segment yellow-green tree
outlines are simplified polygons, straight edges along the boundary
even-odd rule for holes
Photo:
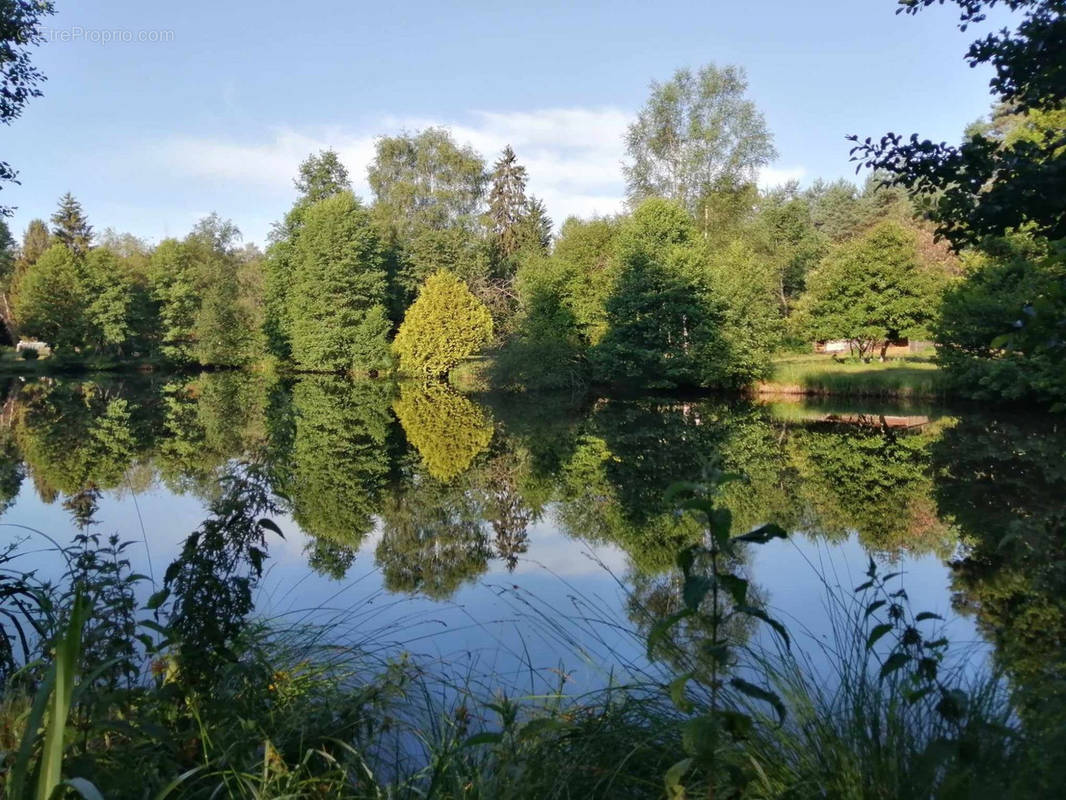
[[[401,385],[400,397],[394,402],[394,410],[410,443],[418,450],[429,474],[440,482],[448,482],[467,470],[477,456],[487,448],[493,436],[494,428],[492,421],[481,408],[462,395],[441,384],[408,384]]]
[[[464,282],[449,272],[441,269],[429,277],[422,287],[416,300],[408,310],[393,345],[402,371],[432,378],[443,377],[455,365],[474,354],[491,339],[493,331],[492,317],[485,304],[472,294]]]

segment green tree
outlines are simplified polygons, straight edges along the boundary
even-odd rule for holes
[[[890,341],[907,337],[916,338],[927,335],[944,281],[934,271],[923,267],[920,261],[914,235],[897,224],[886,221],[859,238],[835,247],[808,279],[808,289],[801,301],[800,310],[805,330],[816,340],[848,339],[863,358],[880,346],[882,360]]]
[[[298,381],[291,392],[296,422],[290,459],[291,473],[287,486],[293,518],[309,536],[323,538],[340,545],[357,549],[364,536],[374,528],[374,514],[379,511],[379,499],[389,472],[387,443],[391,421],[389,402],[391,387],[379,382],[353,382],[333,376],[309,376]]]
[[[92,247],[93,231],[92,227],[88,222],[80,203],[68,192],[59,200],[59,207],[52,217],[53,229],[53,234],[58,241],[65,245],[77,255],[83,255]]]
[[[296,266],[291,287],[291,343],[294,362],[303,369],[333,371],[376,371],[388,366],[387,335],[390,327],[386,311],[386,280],[379,239],[368,212],[350,192],[341,192],[307,207],[294,253]]]
[[[489,288],[493,264],[491,246],[485,236],[482,212],[487,176],[484,161],[472,148],[456,145],[448,131],[442,128],[432,128],[416,133],[378,139],[375,157],[368,170],[369,182],[374,196],[373,213],[383,244],[389,280],[389,304],[391,319],[398,325],[422,282],[432,273],[440,269],[448,269],[464,280],[477,292]]]
[[[306,210],[319,201],[343,192],[351,191],[349,175],[335,151],[327,150],[311,155],[301,163],[294,184],[300,194],[283,221],[275,225],[270,234],[271,241],[263,266],[264,319],[263,329],[269,351],[282,360],[291,359],[291,314],[290,291],[296,270],[295,249]]]
[[[709,256],[708,276],[709,294],[708,306],[715,310],[717,330],[700,355],[701,380],[704,385],[719,388],[742,388],[767,377],[772,368],[771,358],[782,338],[782,321],[779,304],[780,273],[775,264],[764,259],[746,242],[737,240]]]
[[[669,82],[652,84],[650,98],[627,133],[626,142],[629,162],[624,166],[629,200],[635,207],[649,197],[664,197],[675,201],[697,218],[703,216],[706,201],[716,192],[733,191],[755,181],[758,169],[771,161],[776,155],[765,121],[753,103],[745,97],[747,82],[743,69],[731,66],[719,68],[712,64],[702,67],[695,75],[688,69],[678,70]]]
[[[397,229],[405,241],[421,228],[440,230],[452,227],[477,227],[477,218],[487,178],[484,163],[479,155],[470,148],[457,146],[448,131],[442,128],[430,128],[416,134],[382,138],[377,141],[375,157],[367,172],[377,207],[389,224]]]
[[[242,291],[241,264],[236,246],[241,234],[233,223],[213,214],[197,223],[185,243],[191,259],[197,285],[198,307],[192,332],[195,342],[193,353],[196,360],[203,365],[239,365],[249,363],[262,350],[251,306],[253,301]]]
[[[807,275],[825,254],[828,244],[827,237],[814,223],[812,204],[808,196],[798,191],[798,186],[794,183],[766,193],[760,198],[756,232],[757,247],[768,259],[776,277],[776,292],[782,314],[787,317],[803,292]]]
[[[432,275],[427,279],[414,303],[408,309],[393,345],[401,370],[409,374],[435,379],[445,376],[457,364],[475,354],[491,339],[493,328],[492,318],[486,306],[472,294],[464,283],[449,272],[442,270]]]
[[[592,346],[599,343],[607,329],[606,303],[613,290],[620,269],[617,256],[616,239],[619,226],[618,221],[605,218],[582,220],[571,217],[564,223],[554,249],[553,258],[568,276],[567,301],[586,341]]]
[[[1063,320],[1066,316],[1066,261],[1062,246],[1021,233],[986,242],[982,251],[966,253],[964,276],[947,289],[934,328],[939,360],[955,392],[984,401],[1006,401],[1036,400],[1059,408],[1066,407],[1066,348],[1063,344]]]
[[[53,244],[51,234],[45,222],[39,219],[34,219],[29,223],[23,236],[21,250],[19,254],[19,265],[20,269],[35,263],[40,256]]]
[[[497,248],[504,259],[510,258],[517,252],[521,245],[520,227],[527,213],[529,202],[525,192],[527,180],[526,168],[518,163],[513,149],[507,145],[496,163],[490,176],[491,186],[489,193],[489,217]]]
[[[195,331],[196,321],[200,303],[199,280],[191,249],[184,243],[175,239],[166,239],[157,246],[150,259],[148,269],[149,285],[153,299],[158,307],[159,328],[161,351],[166,357],[179,361],[192,361],[194,357]]]
[[[485,572],[492,552],[481,523],[481,510],[464,485],[448,486],[433,479],[415,475],[408,481],[406,489],[385,504],[382,514],[382,538],[375,552],[375,559],[382,571],[386,587],[393,592],[419,593],[436,600],[444,600],[452,596],[462,584]]]
[[[868,138],[863,142],[854,137],[853,159],[884,173],[891,182],[930,202],[932,214],[940,232],[957,246],[980,243],[985,236],[998,236],[1025,227],[1031,234],[1055,240],[1066,238],[1066,200],[1060,190],[1066,165],[1066,128],[1053,125],[1036,136],[999,137],[994,127],[975,131],[958,147],[890,133],[875,142]],[[1005,4],[1018,13],[1016,29],[1003,28],[974,41],[966,56],[971,66],[990,65],[994,70],[990,85],[999,103],[1022,115],[1056,115],[1066,106],[1066,72],[1062,68],[1061,45],[1066,37],[1066,18],[1060,0],[1012,0]],[[986,12],[997,0],[953,0],[960,10],[960,29],[965,30],[986,20]],[[908,0],[896,11],[914,14],[938,0]]]
[[[607,332],[592,353],[594,373],[598,380],[609,383],[662,388],[700,384],[700,362],[717,337],[717,310],[709,306],[705,281],[705,263],[692,220],[681,207],[664,199],[646,200],[623,225],[617,242],[621,272],[606,304]]]
[[[351,191],[351,186],[348,171],[341,162],[337,153],[332,149],[326,149],[310,156],[300,164],[298,177],[293,182],[299,194],[298,204],[310,205],[344,191]]]
[[[83,345],[87,331],[85,313],[89,300],[85,293],[78,262],[74,253],[62,244],[56,244],[47,250],[20,278],[13,304],[14,317],[20,329],[25,335],[45,341],[58,352],[66,352]]]
[[[495,358],[492,379],[493,386],[511,390],[583,389],[587,382],[586,346],[576,318],[570,306],[568,293],[570,276],[565,265],[554,259],[543,257],[527,261],[519,270],[516,283],[519,300],[515,329]]]
[[[113,252],[103,247],[98,247],[88,252],[83,261],[79,264],[84,296],[88,301],[83,310],[86,318],[85,345],[98,351],[114,351],[121,355],[135,335],[135,289],[133,278]]]

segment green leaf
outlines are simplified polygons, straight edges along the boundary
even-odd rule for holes
[[[885,599],[875,601],[868,605],[865,611],[864,618],[868,618],[879,608],[885,605],[887,602]]]
[[[782,528],[773,524],[766,524],[744,534],[734,537],[734,541],[741,542],[763,544],[776,538],[787,539],[787,532]]]
[[[889,656],[889,657],[882,666],[880,672],[880,679],[883,680],[887,677],[900,669],[907,664],[911,660],[911,656],[905,653],[897,652]]]
[[[683,712],[687,713],[692,710],[693,704],[685,696],[685,689],[688,681],[694,676],[692,672],[687,672],[673,679],[668,685],[668,690],[671,700],[676,707]]]
[[[696,611],[704,599],[714,586],[714,582],[709,576],[695,575],[690,575],[684,582],[682,590],[682,598],[687,608]]]
[[[147,601],[145,605],[146,609],[151,610],[156,610],[165,603],[169,596],[169,590],[163,589],[152,594]]]
[[[866,643],[866,649],[871,650],[877,642],[892,630],[893,626],[887,623],[882,623],[874,627],[868,636]]]
[[[685,790],[680,781],[691,768],[693,763],[693,758],[687,758],[677,762],[668,769],[664,776],[664,780],[667,797],[671,800],[684,800],[685,796]]]
[[[787,711],[779,696],[773,691],[765,689],[740,678],[732,678],[730,684],[739,691],[748,696],[768,703],[773,707],[778,716],[779,724],[783,722],[787,714]]]
[[[520,740],[527,740],[539,736],[549,732],[560,732],[568,730],[572,727],[563,721],[563,720],[551,717],[537,717],[524,724],[518,732],[517,737]]]
[[[915,618],[916,621],[919,622],[932,619],[943,620],[943,617],[935,613],[931,612],[920,612]]]
[[[730,573],[726,573],[718,575],[718,580],[725,590],[731,595],[734,602],[737,606],[746,604],[746,597],[749,586],[749,582],[744,579]]]
[[[709,515],[709,524],[712,535],[717,542],[728,541],[732,526],[732,514],[729,509],[724,508],[720,509],[714,509]]]
[[[272,520],[267,518],[263,518],[258,521],[258,525],[275,533],[279,536],[284,539],[284,535],[279,526]]]

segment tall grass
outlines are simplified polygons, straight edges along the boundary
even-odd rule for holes
[[[705,659],[689,641],[665,639],[665,657],[653,663],[633,654],[643,651],[644,636],[604,603],[573,588],[569,607],[558,609],[519,589],[500,593],[529,636],[546,637],[573,654],[574,662],[601,669],[602,687],[575,693],[563,669],[548,671],[526,661],[526,676],[485,674],[468,665],[404,656],[397,627],[373,629],[373,611],[358,608],[327,624],[257,619],[243,627],[210,683],[185,684],[179,648],[162,633],[139,650],[146,663],[132,686],[123,688],[85,676],[73,687],[87,607],[73,599],[53,658],[45,641],[38,656],[49,670],[26,714],[22,747],[6,765],[5,792],[9,800],[52,797],[68,788],[91,798],[97,785],[105,797],[214,798],[530,798],[660,798],[667,792],[664,778],[692,746],[692,721],[708,714],[710,694],[691,682],[678,704],[675,675],[704,669]],[[773,636],[744,643],[733,673],[757,680],[780,699],[780,711],[724,685],[713,702],[749,716],[755,722],[743,736],[729,742],[730,765],[748,773],[738,798],[900,798],[1037,797],[1053,780],[1029,781],[1032,765],[1052,761],[1041,754],[1041,731],[1027,731],[1012,714],[1005,685],[988,669],[966,669],[966,652],[942,662],[939,681],[963,700],[958,716],[944,715],[936,694],[914,700],[914,687],[902,673],[884,678],[885,653],[868,645],[875,620],[868,597],[827,583],[827,609],[834,633],[826,640],[793,628],[790,648]],[[705,796],[723,781],[697,770],[687,774],[680,796]],[[9,682],[5,702],[13,702],[21,684]]]

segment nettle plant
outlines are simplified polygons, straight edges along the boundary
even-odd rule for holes
[[[940,673],[949,643],[947,638],[936,634],[929,636],[922,629],[922,623],[932,623],[943,619],[940,615],[927,611],[912,613],[906,591],[902,588],[890,591],[889,582],[903,573],[897,571],[881,575],[875,562],[871,556],[866,574],[867,580],[854,589],[865,604],[864,621],[870,625],[865,644],[866,651],[876,656],[879,643],[886,638],[891,644],[881,661],[879,680],[899,680],[903,699],[910,705],[926,700],[936,700],[936,713],[949,723],[962,723],[966,713],[967,694],[963,691],[950,686],[941,679]]]
[[[687,791],[703,784],[708,796],[726,796],[740,792],[758,777],[758,768],[742,747],[757,723],[748,700],[769,704],[781,725],[786,717],[785,705],[775,692],[735,673],[742,671],[751,678],[754,670],[739,661],[751,623],[768,625],[789,650],[790,640],[786,628],[752,600],[749,581],[736,572],[746,545],[763,544],[788,534],[777,525],[767,524],[740,535],[732,536],[732,515],[728,509],[714,507],[713,492],[720,485],[737,477],[724,474],[712,484],[680,483],[671,487],[667,496],[677,503],[679,513],[690,515],[705,528],[704,542],[687,547],[678,554],[677,563],[682,575],[681,591],[682,607],[654,623],[647,638],[648,659],[657,659],[672,630],[682,624],[698,627],[703,632],[698,645],[699,653],[687,654],[694,668],[682,671],[667,687],[674,705],[686,715],[681,738],[687,756],[672,766],[665,776],[667,796],[679,800],[687,796]]]

